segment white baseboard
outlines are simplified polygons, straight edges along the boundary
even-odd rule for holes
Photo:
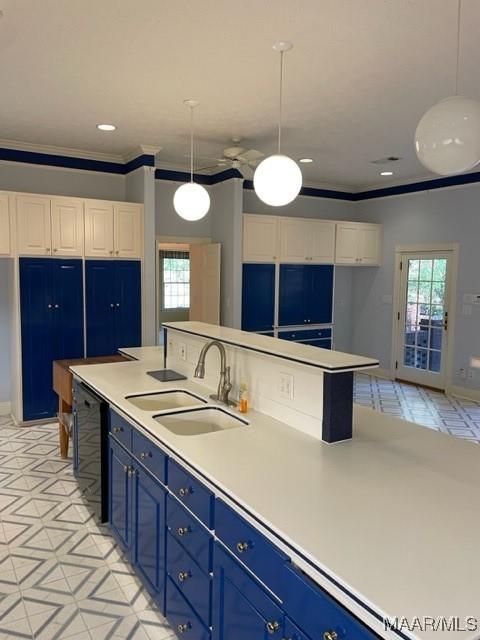
[[[478,402],[480,402],[480,390],[467,388],[454,385],[449,385],[445,391],[447,395],[449,395]]]
[[[0,402],[0,415],[7,415],[11,414],[11,403],[8,401],[4,402]]]

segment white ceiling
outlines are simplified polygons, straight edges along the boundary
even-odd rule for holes
[[[4,139],[124,155],[140,144],[160,145],[159,163],[187,168],[188,114],[181,100],[192,96],[201,101],[196,113],[198,137],[197,152],[203,156],[217,156],[233,135],[243,136],[245,145],[270,153],[275,149],[277,108],[278,56],[270,48],[277,39],[292,40],[295,48],[285,58],[284,151],[295,158],[311,155],[316,163],[302,168],[306,182],[359,188],[381,184],[380,168],[369,161],[394,154],[403,158],[395,167],[395,181],[427,176],[415,156],[412,137],[419,118],[430,105],[454,91],[457,0],[0,0],[4,15],[0,22],[0,138]],[[480,100],[478,65],[480,58],[480,0],[463,0],[461,92]],[[94,126],[99,122],[114,122],[119,128],[114,134],[100,133]]]

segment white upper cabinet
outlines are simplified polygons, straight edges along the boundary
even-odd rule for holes
[[[336,264],[349,264],[365,266],[371,265],[372,266],[379,265],[381,261],[381,233],[382,229],[381,225],[362,223],[346,223],[342,222],[337,224],[335,260]]]
[[[142,254],[143,236],[143,210],[140,205],[132,204],[114,204],[114,251],[116,257],[125,258],[140,258]]]
[[[67,256],[83,256],[84,250],[84,218],[83,216],[84,204],[82,200],[63,198],[53,198],[51,204],[52,242],[52,255]]]
[[[335,223],[323,221],[288,218],[283,218],[280,222],[280,241],[281,245],[280,256],[280,261],[284,263],[333,263],[335,247]]]
[[[114,205],[110,202],[90,200],[85,201],[85,257],[113,257],[114,253]]]
[[[243,228],[243,260],[246,262],[274,262],[279,258],[278,245],[278,218],[273,216],[263,215],[255,215],[245,214],[243,217],[244,230]]]
[[[18,195],[16,199],[17,234],[18,254],[35,255],[51,255],[52,250],[51,235],[50,208],[51,202],[49,197],[22,195]]]
[[[0,256],[9,256],[11,253],[11,224],[9,208],[9,198],[8,194],[0,193]]]

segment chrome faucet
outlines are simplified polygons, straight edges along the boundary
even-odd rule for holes
[[[236,406],[234,402],[228,398],[233,386],[230,379],[230,366],[226,366],[226,353],[224,345],[217,340],[212,340],[205,344],[201,350],[198,362],[195,370],[194,377],[203,379],[205,375],[205,361],[206,355],[211,347],[214,346],[219,349],[221,361],[220,366],[220,377],[217,392],[209,397],[228,406]]]

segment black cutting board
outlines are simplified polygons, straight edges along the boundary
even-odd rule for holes
[[[179,373],[169,369],[163,369],[161,370],[151,371],[147,372],[147,374],[162,382],[168,382],[182,380],[186,380],[187,377]]]

